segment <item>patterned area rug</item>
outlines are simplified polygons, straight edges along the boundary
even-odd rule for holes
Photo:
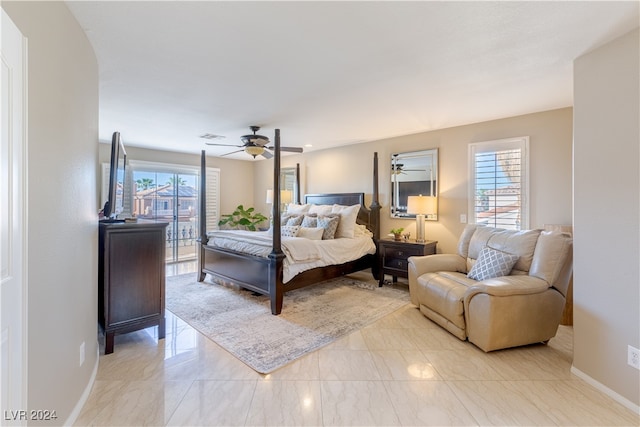
[[[346,276],[285,293],[282,314],[275,316],[271,314],[268,297],[232,286],[214,283],[207,280],[201,283],[197,282],[195,274],[166,277],[166,308],[255,370],[265,374],[271,372],[304,355],[330,343],[338,338],[364,327],[409,303],[409,296],[406,290],[382,287]]]

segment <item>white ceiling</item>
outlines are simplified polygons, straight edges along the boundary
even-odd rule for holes
[[[100,73],[100,140],[108,141],[114,130],[119,130],[126,145],[195,153],[205,148],[210,156],[222,155],[236,148],[206,146],[200,135],[210,133],[227,137],[217,143],[236,145],[252,124],[262,126],[260,133],[272,138],[276,127],[282,130],[282,146],[314,145],[310,151],[563,107],[572,105],[572,61],[580,55],[639,26],[638,1],[620,2],[294,2],[68,1],[69,8],[85,30],[96,52]],[[239,153],[228,157],[251,161],[247,154]]]

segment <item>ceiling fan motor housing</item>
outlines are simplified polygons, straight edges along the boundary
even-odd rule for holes
[[[263,146],[268,145],[269,141],[268,137],[261,135],[255,133],[261,128],[258,126],[250,126],[250,128],[254,133],[249,135],[245,135],[241,137],[241,139],[245,145],[245,146],[250,145],[254,145]]]

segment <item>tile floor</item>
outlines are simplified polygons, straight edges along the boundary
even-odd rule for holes
[[[269,375],[258,374],[167,311],[167,338],[158,342],[155,327],[116,337],[114,354],[100,356],[98,374],[90,396],[75,425],[122,426],[126,425],[245,426],[394,426],[398,425],[417,426],[477,425],[526,426],[639,426],[640,417],[570,373],[572,357],[572,327],[561,326],[557,336],[546,345],[537,345],[486,354],[469,343],[460,341],[421,315],[416,309],[409,305],[367,327],[298,360]],[[194,270],[191,264],[168,268],[168,274],[181,274]]]

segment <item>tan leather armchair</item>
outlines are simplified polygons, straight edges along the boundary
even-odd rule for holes
[[[468,224],[458,242],[457,254],[439,254],[409,258],[409,285],[411,301],[426,316],[462,340],[468,340],[486,352],[499,349],[547,341],[555,335],[562,316],[567,289],[572,270],[572,238],[567,234],[537,230],[514,231]],[[509,271],[496,277],[489,277],[496,274],[493,268]],[[504,263],[502,257],[507,258],[508,262]]]

